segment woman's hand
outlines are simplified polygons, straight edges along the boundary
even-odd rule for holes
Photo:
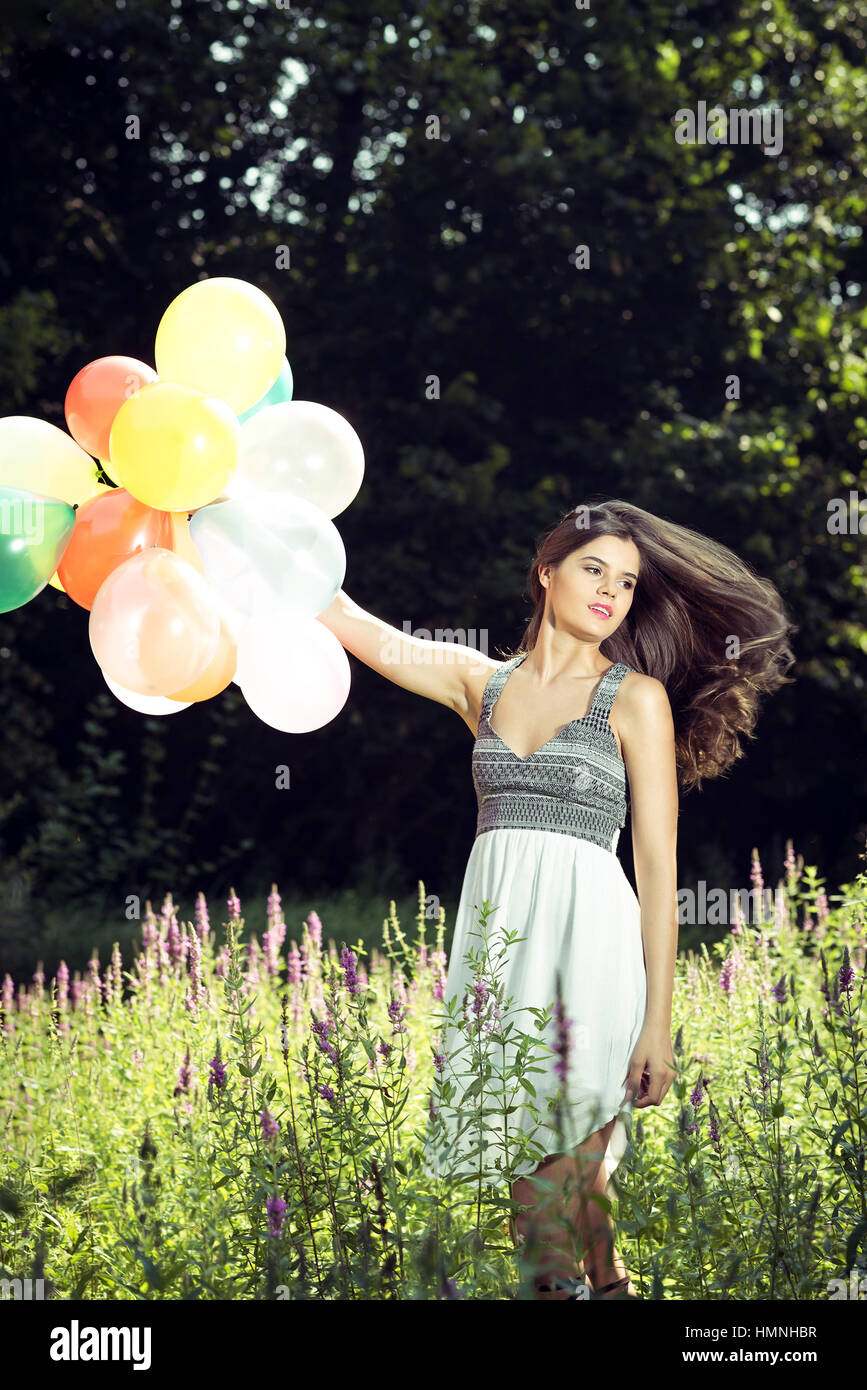
[[[626,1081],[627,1099],[633,1096],[636,1109],[650,1105],[659,1105],[667,1093],[674,1079],[676,1072],[669,1026],[645,1024],[634,1048]]]

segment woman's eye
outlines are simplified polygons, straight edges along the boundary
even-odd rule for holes
[[[600,573],[598,567],[594,566],[585,567],[587,572],[596,573],[596,574]],[[622,581],[626,583],[627,588],[631,589],[634,587],[632,582],[628,581]]]

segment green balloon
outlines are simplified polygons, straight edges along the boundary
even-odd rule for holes
[[[75,527],[75,509],[64,501],[14,487],[0,486],[0,612],[8,612],[25,605],[44,588],[54,573]]]
[[[265,407],[293,400],[294,381],[292,371],[288,359],[284,357],[284,362],[277,377],[267,393],[256,403],[238,416],[240,425],[248,419]]]

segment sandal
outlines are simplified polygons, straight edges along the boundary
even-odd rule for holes
[[[570,1290],[569,1299],[562,1301],[577,1301],[586,1299],[588,1286],[583,1279],[574,1277],[566,1279],[555,1279],[553,1283],[536,1283],[536,1292],[543,1293],[550,1293],[566,1289]]]
[[[621,1288],[627,1288],[631,1281],[630,1276],[626,1276],[603,1286],[597,1290],[593,1289],[593,1296],[598,1297],[605,1293]]]

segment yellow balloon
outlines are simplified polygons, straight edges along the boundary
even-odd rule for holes
[[[193,283],[172,301],[161,318],[155,340],[156,369],[162,381],[172,381],[225,401],[238,415],[259,401],[274,383],[282,367],[286,349],[286,333],[279,313],[272,300],[254,285],[233,277],[217,277]]]
[[[220,495],[237,467],[240,426],[228,403],[177,383],[163,380],[147,385],[122,405],[113,420],[110,436],[110,455],[121,486],[147,506],[166,511],[187,511],[206,505]]]
[[[44,420],[27,416],[7,416],[0,419],[0,486],[24,489],[47,497],[59,499],[73,506],[96,478],[96,466],[93,459],[64,431]]]
[[[67,592],[59,578],[56,571],[49,581],[49,584],[65,594]]]

